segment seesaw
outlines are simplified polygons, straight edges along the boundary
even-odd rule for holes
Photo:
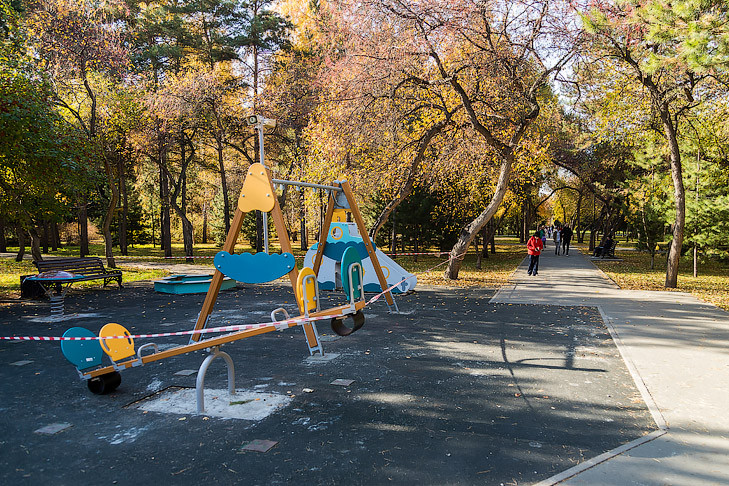
[[[331,329],[339,335],[346,336],[360,329],[364,323],[364,273],[361,255],[355,248],[348,248],[343,252],[339,266],[340,276],[347,300],[345,304],[325,309],[320,308],[319,287],[317,277],[325,250],[334,212],[344,210],[351,213],[359,231],[389,308],[396,306],[349,184],[346,180],[336,181],[331,186],[272,179],[268,168],[258,163],[250,166],[241,191],[231,228],[222,249],[214,258],[215,271],[200,312],[188,344],[162,351],[152,342],[135,349],[133,338],[127,329],[116,323],[109,323],[100,330],[98,338],[89,330],[77,326],[64,332],[64,338],[76,338],[80,340],[64,340],[61,344],[63,354],[76,368],[81,379],[86,380],[90,391],[96,394],[106,394],[116,389],[121,383],[120,371],[202,349],[212,350],[199,369],[197,388],[199,413],[203,413],[202,395],[205,373],[212,360],[222,356],[228,365],[229,389],[234,394],[233,362],[228,354],[219,350],[222,345],[257,335],[302,325],[310,355],[324,353],[316,325],[316,321],[330,318]],[[291,318],[284,308],[272,310],[270,324],[253,326],[234,332],[204,339],[208,322],[225,277],[252,284],[270,282],[288,274],[295,294],[300,316]],[[274,184],[300,186],[329,191],[327,208],[313,265],[298,271],[282,213],[276,197]],[[279,255],[265,252],[233,254],[245,213],[258,209],[272,216],[282,251]],[[103,355],[110,357],[111,366],[103,366]]]

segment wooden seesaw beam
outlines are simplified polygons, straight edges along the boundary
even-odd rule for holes
[[[145,364],[188,353],[194,351],[218,346],[239,340],[277,330],[274,323],[270,326],[244,330],[204,340],[170,349],[115,363],[117,366],[109,366],[82,373],[82,377],[92,378],[116,371],[120,368],[126,369]],[[310,313],[309,317],[337,316],[347,312],[351,312],[352,306],[348,304],[327,309],[317,312]],[[355,310],[359,311],[365,307],[366,302],[363,300],[354,304]],[[289,328],[301,325],[298,323],[290,323],[286,326]]]

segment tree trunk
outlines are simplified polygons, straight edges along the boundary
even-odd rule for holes
[[[184,251],[187,263],[194,263],[193,255],[194,249],[194,243],[193,226],[186,214],[186,193],[187,169],[189,161],[187,157],[185,133],[182,131],[180,139],[181,171],[179,181],[179,187],[175,191],[175,198],[172,202],[174,210],[182,222],[183,242]],[[176,197],[179,193],[181,199],[177,205]]]
[[[0,252],[7,252],[7,241],[5,233],[6,229],[5,217],[0,216]]]
[[[169,186],[167,178],[164,172],[163,165],[160,168],[160,245],[164,252],[165,257],[172,257],[171,240],[171,227],[169,201]],[[164,164],[164,160],[160,160],[161,164]]]
[[[208,235],[208,209],[207,202],[204,202],[202,209],[203,216],[202,231],[202,243],[207,245]]]
[[[178,205],[176,201],[172,200],[171,205],[173,209],[182,222],[183,244],[187,263],[194,263],[193,254],[194,250],[193,233],[193,226],[180,205]]]
[[[597,231],[595,225],[593,225],[590,238],[588,249],[589,252],[593,252],[596,247],[596,241]]]
[[[675,128],[671,120],[667,105],[665,105],[665,109],[661,111],[661,119],[663,123],[665,134],[670,150],[670,164],[671,172],[674,188],[674,201],[676,213],[675,221],[673,225],[673,238],[670,246],[667,263],[665,285],[666,288],[676,288],[682,244],[683,243],[685,220],[685,191],[683,181],[681,159],[677,135]]]
[[[52,239],[52,249],[54,252],[58,250],[59,246],[61,246],[61,241],[60,237],[59,226],[57,222],[53,222],[51,225]]]
[[[16,228],[16,233],[18,241],[18,245],[19,249],[15,259],[16,262],[22,262],[23,260],[26,249],[26,234],[24,229],[20,225],[16,225],[15,230]]]
[[[160,226],[160,249],[164,251],[166,243],[165,232],[165,202],[167,199],[167,192],[165,188],[167,184],[166,177],[163,168],[163,157],[162,152],[160,152],[158,161],[159,167],[159,182],[158,186],[159,190],[160,210],[159,216]]]
[[[495,235],[497,228],[497,223],[492,217],[484,229],[483,236],[484,234],[483,251],[485,257],[488,257],[488,245],[491,244],[491,253],[495,253]]]
[[[119,200],[119,191],[115,181],[112,164],[105,155],[104,160],[104,167],[108,185],[111,191],[111,195],[108,207],[103,220],[102,229],[105,245],[105,253],[108,267],[116,269],[116,265],[113,253],[113,239],[111,233],[111,224],[115,214],[117,204]]]
[[[528,215],[527,202],[525,201],[522,207],[522,223],[520,241],[521,243],[525,243],[529,239],[530,229],[530,225]]]
[[[88,223],[88,217],[87,208],[88,204],[84,195],[78,207],[78,224],[80,244],[79,253],[79,257],[86,257],[89,253]]]
[[[307,228],[306,221],[305,194],[304,190],[299,190],[299,197],[300,211],[299,215],[300,219],[300,239],[301,245],[300,249],[307,252],[308,248]]]
[[[218,142],[217,152],[218,150],[218,160],[221,184],[221,189],[223,192],[223,196],[224,216],[223,214],[225,229],[225,234],[228,234],[230,227],[230,223],[231,209],[227,181],[227,177],[224,162],[222,142]]]
[[[29,231],[31,238],[31,254],[35,261],[42,261],[43,259],[41,251],[41,238],[39,233],[34,225],[30,225]]]
[[[395,207],[391,213],[392,218],[391,225],[392,223],[391,231],[390,252],[393,253],[393,258],[395,258],[396,248],[396,239],[397,235],[396,228],[396,217],[397,211]]]
[[[489,258],[488,246],[489,242],[490,227],[493,222],[493,217],[487,225],[483,228],[481,233],[482,239],[482,249],[481,254],[483,258]]]
[[[583,194],[584,193],[580,192],[578,198],[576,211],[575,220],[573,227],[574,232],[578,237],[578,243],[583,243],[583,239],[581,235],[579,230],[581,227],[581,211]]]
[[[49,223],[46,219],[42,223],[42,232],[40,238],[40,243],[43,248],[42,252],[47,255],[49,248],[49,242],[50,238]]]
[[[255,252],[263,252],[264,246],[263,214],[261,211],[257,210],[255,211],[256,221],[256,239]]]
[[[122,210],[118,222],[118,233],[120,252],[124,256],[128,255],[127,231],[128,213],[128,196],[126,188],[126,182],[123,158],[120,156],[118,160],[119,188],[122,205]]]
[[[477,235],[476,237],[473,244],[474,244],[474,248],[477,254],[476,267],[477,271],[482,269],[482,262],[483,256],[484,254],[488,255],[487,252],[481,251],[479,251],[479,238]],[[484,245],[483,248],[486,248],[486,245]]]
[[[415,253],[414,257],[414,261],[417,262],[418,260],[418,254],[420,250],[419,243],[420,231],[420,227],[418,224],[416,227],[416,231],[414,243],[414,253]]]
[[[508,188],[509,181],[514,157],[513,152],[509,150],[504,155],[501,163],[498,181],[494,194],[490,202],[484,211],[465,228],[461,232],[460,236],[450,253],[450,259],[444,276],[449,279],[457,279],[461,264],[467,250],[475,236],[492,217],[498,209]]]
[[[150,197],[150,210],[151,214],[150,218],[151,220],[150,222],[152,234],[152,239],[153,249],[156,248],[156,222],[157,218],[154,215],[154,209],[153,205],[154,201],[154,192],[152,189]]]

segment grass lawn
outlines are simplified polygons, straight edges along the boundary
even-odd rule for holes
[[[481,270],[476,268],[476,254],[472,251],[465,257],[457,280],[446,280],[443,275],[446,265],[447,254],[442,257],[427,255],[419,256],[416,261],[414,256],[396,257],[396,262],[408,271],[417,274],[419,284],[459,287],[498,287],[503,284],[526,255],[526,251],[516,238],[497,237],[496,253],[482,260]],[[162,270],[143,270],[135,267],[135,262],[152,261],[165,261],[164,253],[158,247],[154,248],[150,245],[139,245],[134,248],[130,248],[128,257],[115,254],[117,264],[123,272],[123,282],[158,279],[170,273]],[[20,294],[20,276],[38,273],[30,260],[15,262],[13,258],[0,258],[0,298],[17,298]],[[214,256],[221,248],[214,244],[195,244],[195,256]],[[78,257],[78,247],[65,247],[49,255],[53,257]],[[90,249],[90,256],[99,256],[105,261],[103,244],[91,244]],[[182,244],[173,244],[173,255],[180,257],[184,255]],[[195,265],[210,266],[212,272],[212,259],[195,259]],[[99,285],[99,280],[73,284],[79,287]],[[247,245],[238,245],[235,252],[252,251]],[[294,242],[294,254],[301,257],[304,253]],[[169,263],[185,263],[183,258],[168,259]],[[275,242],[272,242],[272,251],[278,251]],[[7,248],[12,252],[17,252],[17,248]]]
[[[618,251],[614,254],[623,261],[594,260],[598,267],[602,270],[623,289],[658,290],[673,290],[687,292],[706,302],[712,303],[724,309],[729,310],[729,265],[718,261],[710,261],[699,265],[698,276],[694,279],[692,258],[688,255],[682,259],[679,266],[678,289],[668,289],[664,288],[665,280],[665,255],[657,255],[655,261],[655,268],[650,270],[650,254],[631,251]]]

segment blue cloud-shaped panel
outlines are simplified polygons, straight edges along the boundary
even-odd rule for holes
[[[345,250],[350,247],[354,247],[357,251],[361,259],[366,259],[369,255],[363,241],[359,239],[359,242],[353,241],[344,242],[340,241],[335,241],[333,242],[328,240],[324,249],[324,255],[329,258],[338,262],[340,262]],[[313,248],[318,248],[318,243],[316,243]]]
[[[225,251],[219,251],[214,258],[215,268],[225,275],[237,281],[248,283],[263,283],[275,280],[289,273],[295,267],[295,258],[291,253],[269,254],[264,252],[254,253],[231,254]]]

